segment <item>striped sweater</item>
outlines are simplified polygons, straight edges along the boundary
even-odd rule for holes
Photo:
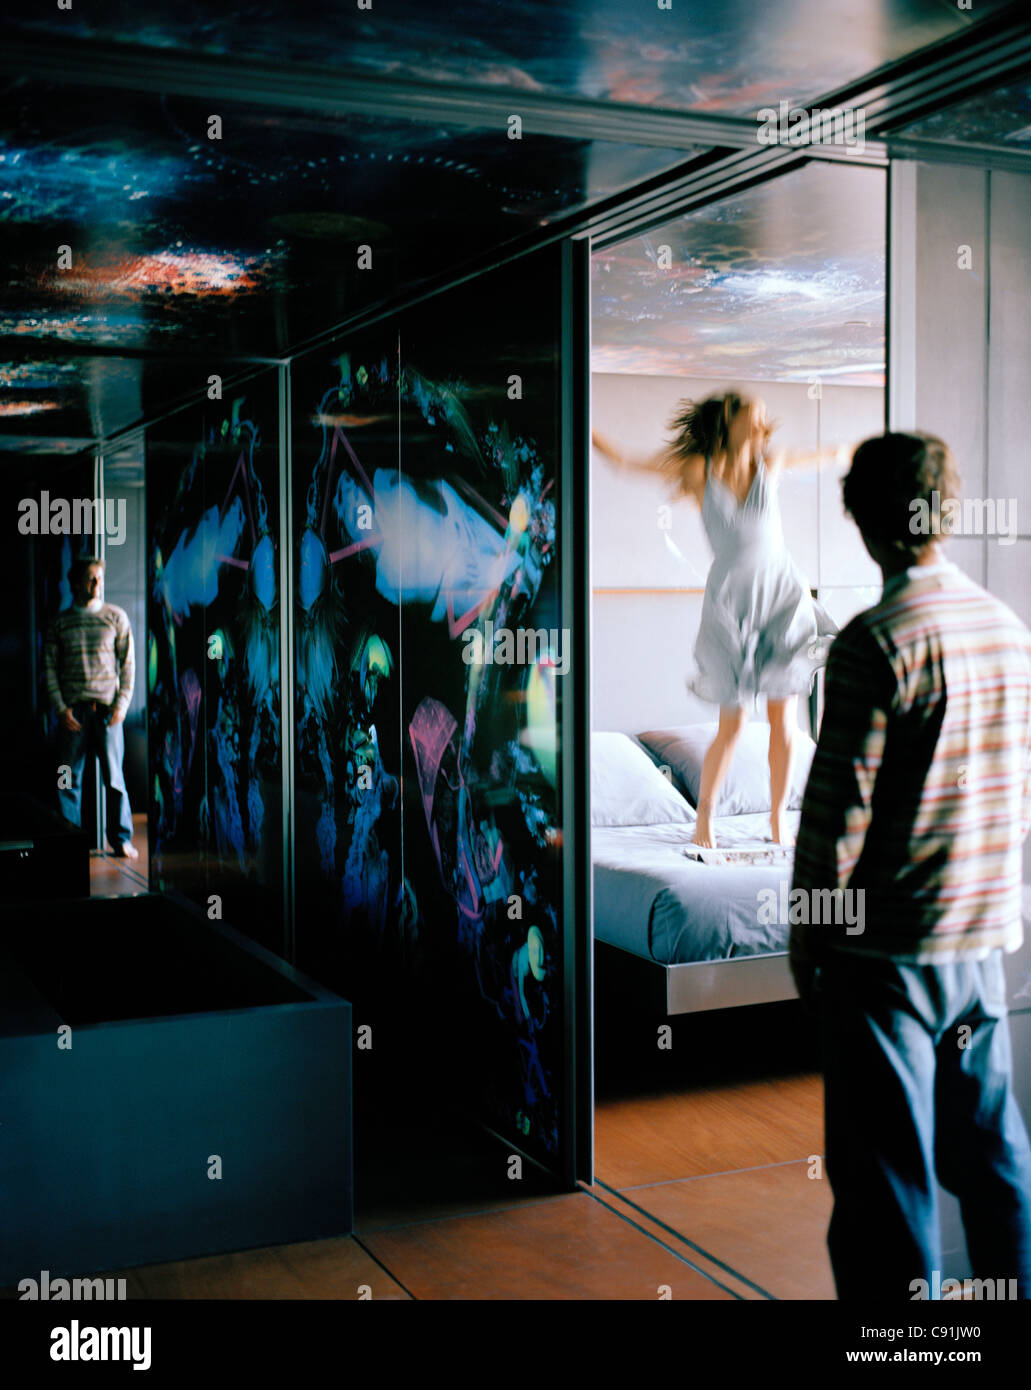
[[[104,603],[95,612],[76,604],[60,613],[48,633],[45,648],[45,669],[49,697],[58,713],[82,701],[96,700],[114,706],[124,716],[131,699],[134,682],[134,646],[128,614],[116,605]]]
[[[795,854],[793,889],[862,889],[864,922],[861,933],[833,923],[809,928],[808,945],[893,958],[910,964],[942,964],[999,949],[1014,951],[1022,944],[1021,898],[1022,844],[1031,824],[1031,634],[1016,615],[949,563],[915,567],[887,582],[880,603],[852,619],[833,643],[827,665],[824,718],[804,798]]]

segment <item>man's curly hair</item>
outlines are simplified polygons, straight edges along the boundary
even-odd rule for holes
[[[888,433],[864,440],[854,452],[850,471],[842,480],[843,505],[864,536],[903,555],[917,556],[941,536],[922,532],[914,523],[923,503],[933,511],[932,493],[937,492],[940,503],[959,495],[962,480],[950,449],[938,436],[924,432]]]

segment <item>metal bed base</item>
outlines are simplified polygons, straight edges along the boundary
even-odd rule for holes
[[[737,957],[728,960],[668,965],[648,960],[622,948],[595,939],[595,958],[599,987],[606,979],[617,984],[619,993],[630,991],[655,1011],[667,1016],[798,999],[789,968],[787,952]]]

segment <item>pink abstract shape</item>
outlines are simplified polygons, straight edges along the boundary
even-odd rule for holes
[[[183,674],[180,686],[183,702],[186,710],[189,738],[186,766],[186,773],[189,774],[196,746],[196,737],[203,691],[199,678],[193,668],[188,668]]]
[[[254,523],[253,512],[248,479],[243,450],[241,451],[223,502],[219,512],[220,519],[225,515],[237,477],[242,471],[247,514],[250,527],[252,548],[257,542],[257,531]],[[227,559],[219,555],[219,559]]]
[[[480,905],[482,894],[481,885],[472,863],[470,849],[461,833],[461,812],[455,825],[448,828],[455,837],[454,855],[457,872],[464,878],[468,891],[468,902],[455,893],[447,880],[439,828],[434,818],[435,789],[445,755],[453,743],[458,724],[444,705],[431,697],[426,697],[416,709],[409,730],[428,830],[442,880],[465,917],[476,921],[483,913]],[[455,759],[458,782],[456,800],[469,797],[460,765],[460,749],[455,747]]]
[[[328,554],[328,561],[331,565],[336,563],[340,560],[369,547],[382,539],[382,533],[378,531],[360,540]]]
[[[447,601],[447,613],[449,636],[455,637],[465,630],[473,621],[494,604],[500,590],[496,588],[491,591],[475,606],[456,618],[452,600],[449,593]]]
[[[375,502],[375,490],[356,454],[338,425],[334,430],[330,453],[329,464],[325,489],[322,515],[320,523],[320,535],[324,538],[327,511],[336,469],[336,459],[338,444],[342,443],[356,471],[359,475],[364,489],[372,502]]]
[[[460,477],[449,479],[457,490],[464,493],[494,518],[495,522],[502,531],[506,530],[509,524],[508,518],[495,508],[464,479]]]
[[[427,823],[433,834],[433,806],[435,785],[443,757],[457,727],[457,722],[444,705],[430,696],[420,702],[413,716],[409,731]]]

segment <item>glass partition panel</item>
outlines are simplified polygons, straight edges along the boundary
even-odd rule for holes
[[[278,555],[278,386],[276,373],[266,371],[239,388],[233,397],[184,410],[147,432],[148,632],[147,652],[152,886],[180,891],[249,936],[279,953],[283,950],[281,738]]]

